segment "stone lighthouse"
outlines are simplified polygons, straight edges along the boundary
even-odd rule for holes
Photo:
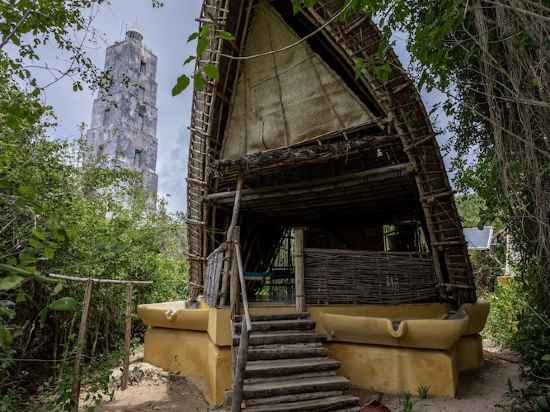
[[[122,166],[138,172],[142,175],[144,187],[150,205],[156,205],[158,178],[156,171],[157,149],[158,143],[156,135],[157,123],[157,110],[156,106],[157,86],[156,80],[157,58],[150,50],[144,47],[142,34],[135,30],[128,30],[124,40],[109,46],[106,52],[105,69],[109,71],[112,80],[108,90],[100,92],[93,104],[91,127],[87,133],[87,141],[93,153],[100,158],[104,158],[108,162],[116,161]]]

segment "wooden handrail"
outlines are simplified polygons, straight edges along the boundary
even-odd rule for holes
[[[238,241],[234,241],[235,251],[235,255],[237,262],[240,283],[242,302],[243,308],[248,331],[252,330],[251,318],[249,312],[247,294],[246,290],[246,286],[244,276],[244,272],[241,253],[240,247],[240,243]]]
[[[241,295],[244,316],[241,322],[241,332],[233,382],[232,407],[231,412],[240,412],[243,396],[243,391],[244,377],[248,354],[248,344],[249,332],[253,329],[249,312],[244,273],[240,244],[236,234],[233,238],[234,252],[234,257],[237,264]],[[237,227],[236,233],[240,232]]]

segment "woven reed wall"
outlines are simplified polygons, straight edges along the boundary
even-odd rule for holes
[[[410,303],[424,301],[438,301],[438,296],[436,286],[437,281],[431,258],[416,257],[406,253],[393,253],[306,248],[304,252],[304,260],[305,272],[304,276],[306,303],[311,304],[389,304]]]

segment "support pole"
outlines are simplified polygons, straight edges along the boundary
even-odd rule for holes
[[[236,253],[235,244],[240,241],[240,226],[235,226],[232,232],[232,243],[229,247],[232,251],[233,255],[233,259],[231,259],[230,284],[230,303],[231,313],[232,317],[238,314],[239,296],[240,287],[239,282],[239,268]]]
[[[239,177],[237,181],[237,186],[235,194],[233,209],[231,220],[226,236],[226,242],[229,243],[233,241],[233,231],[238,222],[239,208],[240,210],[241,193],[243,182],[243,178]],[[224,258],[223,277],[221,295],[221,304],[224,305],[227,303],[227,291],[229,284],[229,276],[231,269],[231,257],[233,254],[233,248],[229,246],[226,250],[226,254]]]
[[[88,318],[93,285],[93,281],[89,279],[86,286],[82,310],[77,346],[77,351],[74,363],[71,397],[71,412],[78,412],[79,407],[80,389],[80,371],[82,352],[84,348],[86,340],[87,322]]]
[[[129,369],[130,345],[131,341],[132,329],[132,313],[133,291],[133,285],[130,283],[127,288],[127,301],[125,323],[125,336],[124,351],[123,372],[121,382],[121,389],[122,391],[126,390],[128,385]]]
[[[294,257],[295,269],[295,287],[296,309],[297,312],[305,312],[305,307],[304,274],[304,227],[296,227],[295,230],[295,253]]]

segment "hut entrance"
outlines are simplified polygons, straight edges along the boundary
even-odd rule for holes
[[[259,259],[245,270],[245,279],[247,287],[248,298],[251,303],[294,304],[295,298],[295,290],[294,285],[295,273],[293,261],[294,237],[294,230],[290,227],[284,227],[281,231],[281,236],[275,248],[272,249],[272,253],[263,259]]]

